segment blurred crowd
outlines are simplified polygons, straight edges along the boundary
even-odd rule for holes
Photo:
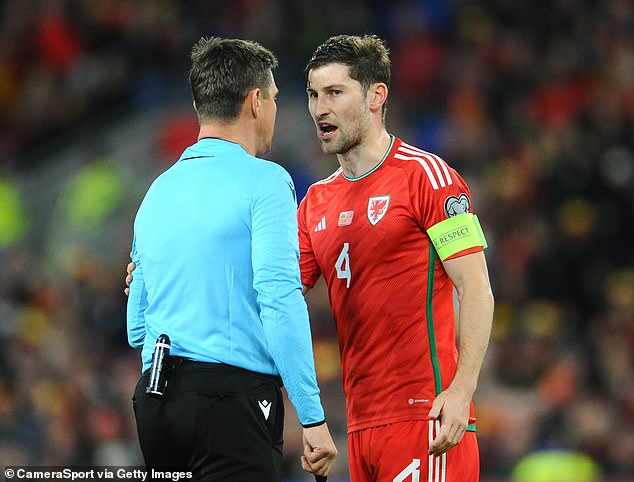
[[[634,477],[634,4],[628,0],[492,0],[476,2],[454,0],[380,1],[211,0],[5,0],[0,2],[0,457],[3,464],[76,465],[141,465],[130,398],[140,370],[139,354],[126,345],[123,282],[135,210],[150,180],[173,162],[182,148],[196,140],[196,117],[175,109],[156,130],[135,132],[135,141],[149,145],[152,161],[143,165],[142,175],[130,176],[139,158],[119,156],[100,144],[101,132],[138,114],[178,102],[188,103],[187,69],[191,46],[202,34],[250,38],[274,50],[281,62],[275,76],[281,91],[275,146],[269,157],[283,164],[295,178],[299,193],[336,168],[336,160],[322,157],[305,106],[303,68],[314,48],[333,33],[376,33],[387,40],[394,65],[387,117],[388,131],[441,156],[467,179],[490,246],[486,252],[496,300],[493,337],[475,400],[483,480],[505,480],[522,457],[539,450],[564,449],[586,454],[598,464],[606,478]],[[341,395],[336,338],[323,285],[309,296],[318,372],[330,425],[342,454],[332,478],[345,480],[345,414]],[[301,442],[295,414],[288,405],[285,472],[288,480],[302,478],[298,460]],[[79,143],[82,162],[51,177],[51,154]],[[55,216],[39,218],[50,198],[37,195],[44,188],[55,194]]]

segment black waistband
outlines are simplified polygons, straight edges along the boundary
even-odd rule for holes
[[[205,362],[197,361],[177,356],[170,356],[170,362],[171,366],[169,379],[181,372],[186,373],[196,371],[203,371],[207,373],[212,373],[242,377],[249,377],[282,386],[281,376],[269,375],[222,363]],[[149,374],[149,369],[144,372],[144,375]]]

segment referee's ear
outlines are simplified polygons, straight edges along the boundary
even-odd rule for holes
[[[262,94],[261,89],[255,88],[248,93],[245,102],[248,102],[250,105],[250,107],[253,118],[258,118],[260,113],[260,98]]]

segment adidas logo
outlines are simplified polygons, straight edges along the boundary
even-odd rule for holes
[[[326,219],[324,215],[321,220],[314,229],[314,232],[318,232],[326,229]]]
[[[265,420],[268,420],[270,413],[272,403],[266,400],[262,400],[264,401],[258,401],[258,404],[260,408],[264,415]]]

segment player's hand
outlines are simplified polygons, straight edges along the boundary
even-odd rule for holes
[[[306,471],[321,476],[327,476],[331,465],[337,454],[337,450],[326,423],[318,426],[303,429],[303,433],[304,453],[301,457],[302,468]]]
[[[125,279],[126,289],[125,287],[124,292],[128,297],[129,295],[130,290],[129,288],[133,279],[133,277],[132,273],[134,270],[136,266],[133,262],[130,262],[127,266],[127,275]],[[130,257],[132,257],[132,253],[130,253]]]
[[[450,386],[448,389],[438,395],[434,401],[428,415],[430,419],[436,420],[441,419],[440,430],[430,445],[429,450],[430,455],[438,456],[446,452],[457,445],[462,439],[466,430],[469,420],[471,396],[457,389]]]

